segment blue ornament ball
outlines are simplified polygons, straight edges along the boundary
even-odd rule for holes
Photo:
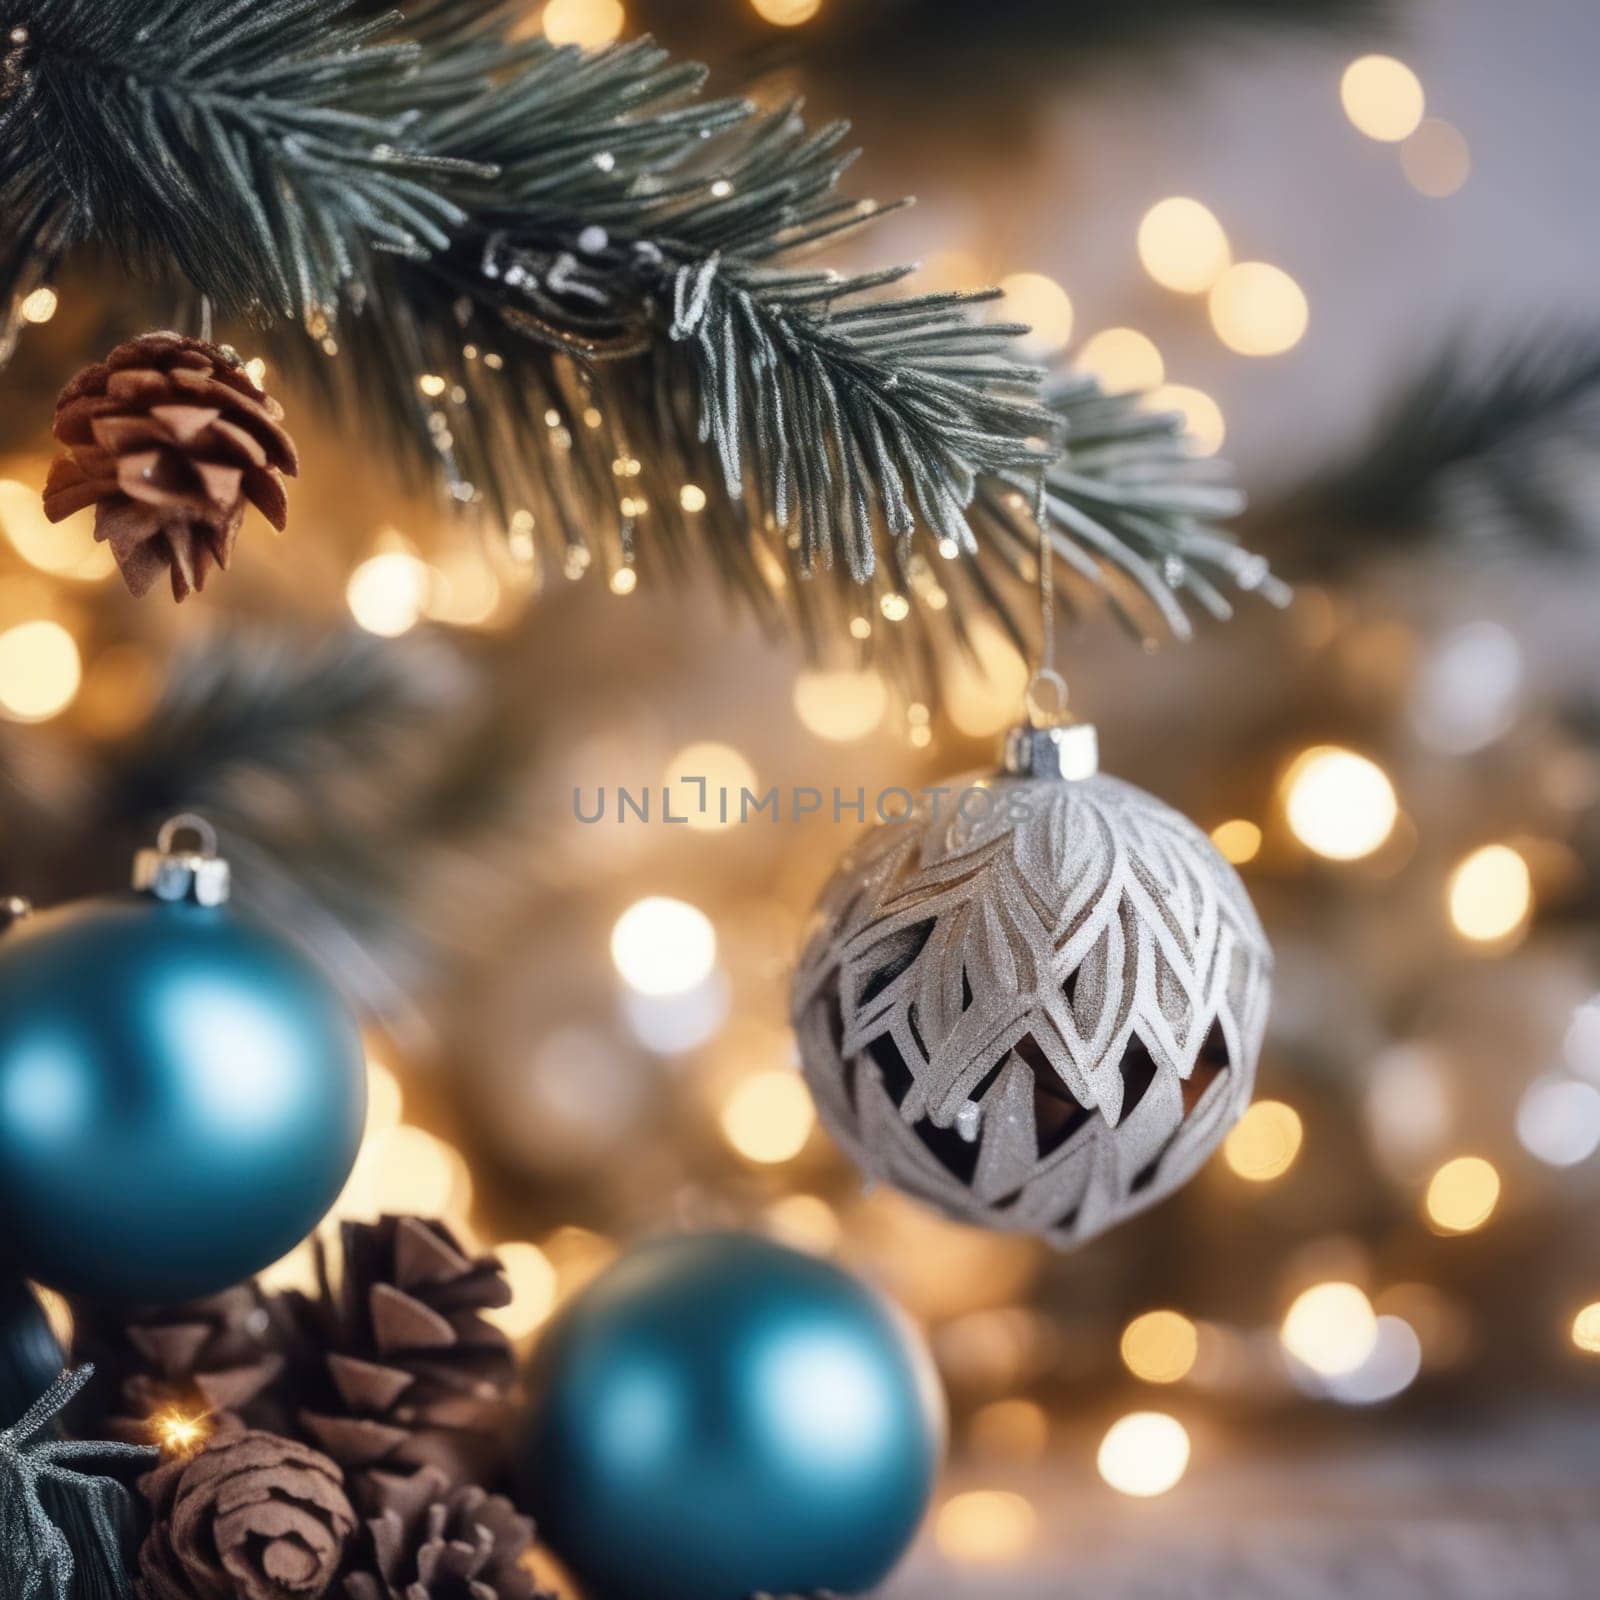
[[[529,1387],[533,1396],[520,1451],[524,1496],[550,1546],[597,1600],[746,1600],[756,1593],[861,1592],[878,1585],[905,1553],[925,1513],[941,1462],[945,1431],[943,1399],[925,1346],[895,1308],[859,1281],[827,1262],[748,1234],[712,1234],[661,1240],[631,1251],[570,1304],[542,1340]]]
[[[326,1214],[353,1166],[364,1123],[366,1085],[361,1041],[353,1020],[325,978],[282,939],[223,905],[132,894],[86,901],[25,918],[0,935],[0,1245],[19,1272],[69,1294],[148,1305],[181,1301],[225,1288],[286,1254]]]
[[[41,1395],[50,1387],[65,1365],[66,1357],[43,1307],[29,1285],[17,1278],[0,1275],[0,1430],[18,1421]]]

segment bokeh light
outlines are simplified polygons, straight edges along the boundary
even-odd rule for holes
[[[879,728],[888,709],[889,695],[883,678],[874,671],[808,669],[797,674],[793,689],[793,704],[798,718],[809,732],[831,742],[855,742],[867,737]]]
[[[82,681],[82,666],[77,644],[67,629],[52,620],[40,619],[17,624],[0,633],[0,713],[14,721],[32,723],[45,721],[63,712],[73,702]]]
[[[485,1312],[486,1319],[515,1341],[526,1338],[547,1320],[555,1308],[558,1297],[558,1275],[548,1256],[535,1244],[524,1240],[500,1244],[496,1249],[511,1291],[511,1301],[506,1305]]]
[[[351,574],[345,591],[348,607],[359,627],[381,637],[397,637],[409,631],[421,619],[429,599],[430,573],[425,563],[406,551],[389,550],[364,560]]]
[[[1004,631],[986,618],[978,618],[970,625],[967,650],[953,654],[945,676],[945,711],[956,728],[969,737],[988,737],[1016,722],[1022,709],[1029,676],[1028,665]]]
[[[1280,1338],[1286,1352],[1313,1373],[1324,1378],[1337,1378],[1355,1372],[1369,1357],[1377,1340],[1377,1319],[1368,1297],[1356,1284],[1334,1280],[1318,1284],[1303,1291],[1291,1305],[1281,1325]]]
[[[1029,355],[1042,356],[1059,351],[1070,341],[1074,320],[1073,305],[1067,293],[1053,278],[1041,273],[1025,272],[1003,277],[999,286],[1004,296],[998,311],[1005,319],[1026,323],[1032,331],[1019,341],[1019,348]]]
[[[58,308],[59,302],[57,291],[49,286],[41,286],[27,294],[20,304],[19,311],[22,319],[29,324],[42,325],[52,320]]]
[[[1237,866],[1253,861],[1259,853],[1262,842],[1262,831],[1258,825],[1246,819],[1231,819],[1220,824],[1212,830],[1211,839],[1225,859]]]
[[[1404,175],[1418,193],[1429,198],[1447,198],[1463,187],[1471,173],[1471,155],[1468,143],[1462,132],[1452,124],[1441,119],[1426,118],[1400,147],[1400,162]]]
[[[1211,288],[1231,264],[1231,254],[1227,236],[1214,214],[1198,200],[1182,196],[1167,198],[1152,206],[1140,222],[1137,237],[1138,256],[1148,275],[1159,285],[1181,293],[1203,293]]]
[[[1282,1176],[1293,1164],[1299,1152],[1303,1137],[1303,1122],[1293,1107],[1277,1100],[1258,1100],[1249,1106],[1239,1121],[1229,1132],[1224,1142],[1223,1153],[1226,1164],[1238,1176],[1252,1183],[1265,1183]]]
[[[949,1561],[961,1565],[998,1565],[1014,1562],[1026,1553],[1036,1533],[1037,1515],[1031,1503],[1019,1495],[1005,1491],[979,1490],[956,1495],[942,1505],[935,1522],[935,1540],[940,1551]]]
[[[1163,1309],[1144,1313],[1127,1324],[1121,1336],[1120,1351],[1125,1365],[1134,1376],[1151,1383],[1166,1384],[1178,1382],[1192,1370],[1198,1356],[1199,1344],[1198,1331],[1192,1320],[1176,1311]]]
[[[1490,844],[1472,852],[1458,864],[1448,880],[1447,901],[1450,919],[1457,932],[1472,942],[1496,943],[1518,932],[1531,914],[1533,901],[1532,882],[1528,864],[1519,852],[1505,844]]]
[[[796,1193],[783,1196],[771,1204],[764,1213],[765,1225],[773,1235],[795,1248],[819,1255],[828,1255],[839,1245],[842,1232],[839,1216],[830,1204],[818,1196],[806,1193]]]
[[[633,904],[618,919],[611,933],[610,950],[617,971],[629,986],[644,995],[678,995],[692,990],[709,978],[716,964],[717,945],[714,926],[702,911],[685,901],[663,896],[649,896]]]
[[[1128,327],[1112,327],[1096,333],[1074,354],[1073,365],[1095,375],[1106,392],[1114,394],[1150,390],[1161,384],[1166,374],[1163,359],[1155,343],[1141,332]]]
[[[745,757],[735,748],[715,741],[695,742],[679,750],[667,763],[662,780],[670,795],[670,813],[675,818],[685,818],[691,830],[714,832],[736,825],[741,817],[741,792],[746,789],[756,793],[757,775]]]
[[[1475,1156],[1460,1156],[1444,1163],[1429,1180],[1424,1199],[1424,1210],[1430,1226],[1440,1234],[1465,1234],[1477,1230],[1489,1221],[1497,1206],[1501,1190],[1500,1174],[1488,1160]]]
[[[792,1160],[805,1147],[816,1121],[815,1107],[805,1084],[795,1071],[772,1069],[751,1074],[734,1087],[722,1109],[720,1123],[729,1145],[746,1159],[758,1164],[773,1165]]]
[[[1547,1165],[1560,1168],[1582,1164],[1600,1148],[1600,1087],[1580,1079],[1546,1076],[1533,1081],[1520,1099],[1515,1120],[1519,1141],[1528,1152]]]
[[[1401,1317],[1385,1314],[1377,1317],[1372,1348],[1365,1360],[1351,1372],[1324,1379],[1324,1389],[1331,1398],[1349,1405],[1374,1405],[1393,1399],[1410,1387],[1420,1373],[1422,1362],[1422,1346],[1416,1330]]]
[[[1584,1353],[1600,1355],[1600,1300],[1582,1307],[1574,1316],[1571,1328],[1571,1338],[1575,1347]]]
[[[0,479],[0,531],[26,563],[51,575],[85,582],[102,580],[115,570],[115,559],[109,544],[94,540],[95,510],[88,507],[53,525],[46,517],[38,490],[16,479]]]
[[[1182,417],[1187,434],[1187,444],[1194,454],[1202,457],[1213,455],[1220,449],[1226,437],[1226,420],[1220,404],[1210,395],[1195,387],[1178,384],[1166,384],[1150,391],[1143,399],[1143,408],[1153,412],[1176,412]]]
[[[1008,1399],[990,1403],[980,1408],[972,1417],[968,1431],[968,1445],[974,1458],[985,1463],[1012,1462],[1029,1464],[1042,1458],[1049,1444],[1050,1426],[1049,1418],[1043,1407],[1027,1399]]]
[[[589,48],[597,48],[612,43],[620,36],[626,20],[623,6],[616,0],[549,0],[541,16],[544,33],[551,43],[561,45],[571,44]]]
[[[1316,746],[1302,753],[1289,768],[1282,785],[1288,822],[1295,836],[1316,854],[1335,861],[1352,861],[1372,854],[1390,837],[1399,813],[1393,785],[1375,762],[1350,750],[1332,746]]]
[[[1400,142],[1412,134],[1423,120],[1426,102],[1423,88],[1415,73],[1401,61],[1388,55],[1370,54],[1351,62],[1341,77],[1340,98],[1350,122],[1367,137],[1382,142]]]
[[[1161,1412],[1147,1411],[1128,1414],[1115,1422],[1102,1439],[1097,1456],[1097,1468],[1102,1479],[1117,1492],[1136,1498],[1152,1498],[1168,1492],[1183,1478],[1190,1458],[1190,1441],[1187,1431],[1176,1418]]]
[[[1211,288],[1208,306],[1213,328],[1223,343],[1237,354],[1265,358],[1284,353],[1300,342],[1309,323],[1309,307],[1302,289],[1288,273],[1268,262],[1241,262],[1227,269]]]
[[[813,19],[821,9],[822,0],[751,0],[752,9],[764,20],[777,26],[786,27],[799,26]]]

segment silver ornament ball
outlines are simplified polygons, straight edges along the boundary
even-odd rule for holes
[[[823,893],[795,982],[793,1008],[805,1074],[825,1123],[863,1171],[962,1219],[1072,1247],[1173,1193],[1209,1158],[1250,1101],[1268,1010],[1272,953],[1241,881],[1204,833],[1179,813],[1136,787],[1098,772],[1092,727],[1017,728],[1006,740],[1005,768],[930,790],[907,818],[877,825],[845,858]]]

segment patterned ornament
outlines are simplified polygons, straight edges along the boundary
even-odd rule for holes
[[[160,848],[139,853],[133,894],[96,899],[16,919],[0,936],[0,1206],[7,1246],[20,1272],[71,1295],[138,1305],[185,1300],[217,1291],[279,1259],[321,1219],[349,1176],[364,1127],[366,1075],[356,1022],[322,974],[286,941],[226,906],[227,864],[215,856],[215,834],[196,818],[179,818],[164,829]],[[198,835],[198,848],[178,847],[185,830]]]
[[[794,1014],[805,1073],[826,1124],[866,1172],[963,1219],[1075,1246],[1172,1193],[1208,1158],[1249,1102],[1269,1004],[1271,951],[1241,881],[1200,829],[1137,787],[1098,773],[1093,727],[1017,728],[1007,740],[1005,769],[930,791],[908,819],[880,824],[849,853],[822,895],[794,987]]]

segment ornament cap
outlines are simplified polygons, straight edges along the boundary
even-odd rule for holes
[[[1089,723],[1068,723],[1046,727],[1030,723],[1011,727],[1005,738],[1002,755],[1003,769],[1008,775],[1071,781],[1081,780],[1095,775],[1099,770],[1097,729]]]
[[[134,889],[168,902],[184,901],[210,907],[226,903],[230,896],[231,876],[228,862],[217,855],[218,839],[214,827],[204,818],[188,812],[170,818],[161,828],[155,848],[142,849],[136,854],[132,881]],[[186,834],[193,837],[195,848],[179,848],[179,839]]]

